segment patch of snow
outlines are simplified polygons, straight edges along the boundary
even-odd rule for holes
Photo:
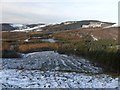
[[[25,25],[21,24],[11,24],[11,26],[16,27],[23,27]]]
[[[117,27],[118,27],[118,24],[114,24],[114,25],[103,27],[106,28]]]
[[[92,35],[90,36],[92,37],[94,41],[98,41],[98,39]]]
[[[23,40],[26,42],[30,41],[29,40],[29,37],[28,39]]]
[[[103,26],[101,25],[105,23],[97,22],[90,22],[90,24],[86,25],[82,25],[82,28],[90,28],[93,27],[91,28],[100,27]]]
[[[62,24],[67,25],[72,24],[77,22],[75,21],[69,21],[65,22]]]

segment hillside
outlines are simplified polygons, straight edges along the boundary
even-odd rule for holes
[[[108,22],[104,22],[96,20],[84,20],[80,21],[69,21],[63,22],[59,24],[50,24],[46,25],[41,23],[42,24],[37,23],[39,24],[24,24],[10,23],[1,23],[0,25],[0,29],[3,31],[18,31],[16,32],[21,31],[43,31],[41,30],[48,32],[52,32],[61,31],[70,30],[84,28],[90,28],[103,27],[101,28],[106,27],[108,27],[114,25],[115,23]]]
[[[111,26],[115,24],[116,23],[104,22],[96,20],[84,20],[82,21],[70,21],[59,23],[61,24],[49,25],[47,26],[42,28],[44,32],[45,31],[52,32],[61,31],[70,30],[84,28],[90,28],[103,27],[101,28]]]
[[[25,24],[11,23],[1,23],[0,25],[0,29],[3,31],[26,31],[24,30],[28,31],[32,31],[40,29],[40,26],[46,25],[41,23],[42,24]]]
[[[58,38],[59,36],[62,37],[67,36],[66,39],[69,38],[76,37],[76,39],[79,38],[89,40],[97,41],[103,39],[113,40],[117,41],[118,39],[118,27],[113,27],[109,28],[83,28],[75,30],[75,29],[72,30],[59,32],[55,34]]]

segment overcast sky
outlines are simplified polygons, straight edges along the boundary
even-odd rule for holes
[[[59,23],[65,21],[73,21],[78,20],[76,21],[85,20],[99,20],[104,21],[113,22],[117,23],[118,21],[118,1],[120,0],[2,0],[0,3],[2,6],[1,5],[2,11],[2,22],[22,23]]]

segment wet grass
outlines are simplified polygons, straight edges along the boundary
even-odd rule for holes
[[[40,50],[44,51],[45,50],[52,50],[60,48],[59,47],[59,45],[55,43],[42,43],[38,44],[28,44],[20,45],[18,49],[19,51],[19,52],[23,53],[30,52],[37,50],[39,51]]]
[[[86,36],[81,38],[77,36],[81,36],[79,35],[74,33],[72,34],[73,33],[69,31],[67,32],[60,32],[55,34],[54,36],[56,39],[62,41],[60,42],[61,46],[62,47],[58,48],[58,52],[64,54],[72,54],[82,57],[86,58],[94,63],[96,63],[96,65],[101,67],[104,68],[104,72],[109,73],[117,73],[119,76],[120,70],[120,51],[118,47],[116,46],[118,46],[116,41],[109,39],[101,39],[97,41],[93,41],[89,36],[87,38]]]
[[[8,58],[19,57],[18,53],[27,53],[31,52],[40,51],[53,50],[58,48],[59,46],[58,44],[54,43],[50,43],[46,42],[36,39],[33,38],[35,37],[48,38],[52,36],[48,33],[38,32],[2,32],[2,47],[0,49],[1,53],[2,51],[2,56],[3,58],[7,58],[8,56]],[[27,42],[25,40],[29,38],[30,38],[32,39]]]
[[[104,68],[106,73],[117,73],[119,76],[120,70],[120,51],[117,46],[117,44],[115,41],[108,39],[102,39],[98,41],[92,41],[91,37],[88,36],[90,35],[85,35],[83,32],[83,36],[82,38],[79,34],[78,35],[79,31],[76,32],[78,33],[71,31],[67,32],[61,32],[53,34],[38,32],[21,33],[9,32],[3,33],[3,41],[2,46],[4,46],[0,49],[2,52],[3,57],[9,57],[9,58],[13,56],[19,57],[18,52],[23,53],[27,53],[31,52],[40,51],[52,50],[56,51],[60,53],[67,54],[72,54],[89,59],[91,61],[94,63],[97,63],[97,65]],[[52,43],[44,42],[36,40],[32,40],[28,42],[23,41],[28,38],[30,37],[36,37],[47,38],[51,37],[60,41],[56,43]],[[17,40],[21,40],[18,42],[13,42]],[[5,41],[8,40],[7,42]]]

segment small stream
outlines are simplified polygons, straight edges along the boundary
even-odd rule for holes
[[[57,42],[59,41],[51,38],[47,38],[49,39],[39,39],[42,41],[53,43]]]
[[[23,41],[27,42],[32,39],[36,39],[42,41],[52,43],[58,42],[59,41],[52,38],[47,38],[35,37],[31,37],[33,38],[28,38]]]

